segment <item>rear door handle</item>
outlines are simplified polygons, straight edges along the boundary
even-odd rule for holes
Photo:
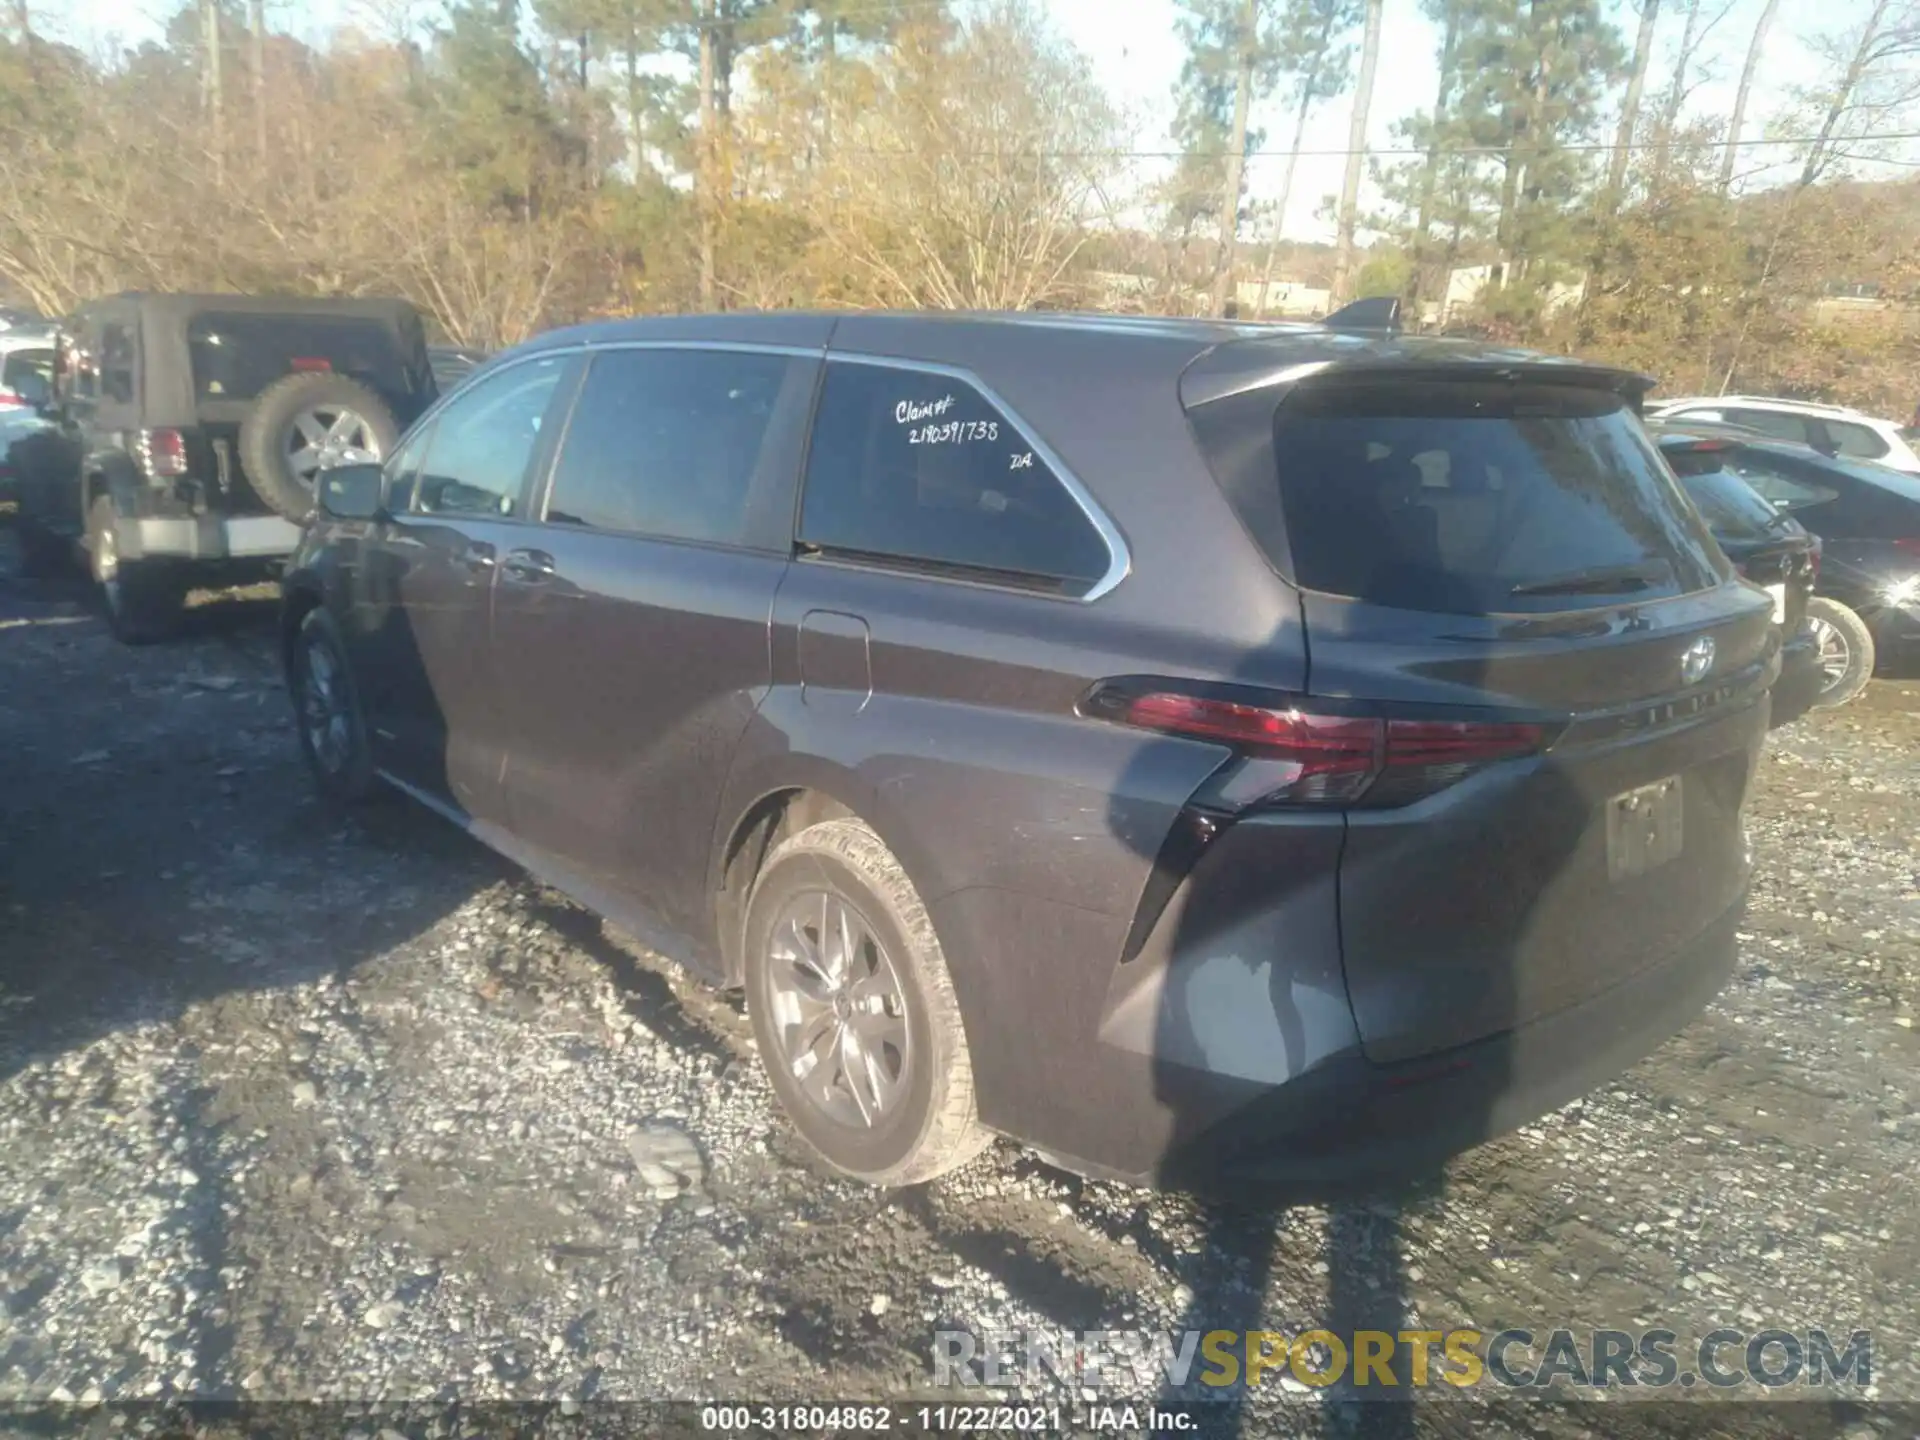
[[[496,562],[496,550],[493,545],[485,542],[468,542],[461,554],[461,561],[469,571],[478,572],[492,569]]]
[[[508,576],[525,583],[538,583],[552,578],[555,573],[555,563],[552,556],[546,552],[534,549],[518,548],[508,552],[503,567]]]

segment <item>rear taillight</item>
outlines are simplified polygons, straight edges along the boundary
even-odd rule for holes
[[[152,429],[140,432],[137,447],[139,459],[145,472],[150,479],[175,478],[187,474],[188,466],[185,440],[181,432],[174,429]]]
[[[1535,722],[1431,719],[1334,714],[1282,696],[1263,704],[1117,682],[1095,688],[1080,708],[1087,715],[1158,732],[1223,744],[1252,759],[1280,762],[1265,798],[1270,803],[1402,805],[1452,784],[1488,764],[1538,752],[1548,743],[1548,728]]]
[[[1130,698],[1115,718],[1136,727],[1224,743],[1245,754],[1286,763],[1293,773],[1282,785],[1290,796],[1312,801],[1353,799],[1364,790],[1378,768],[1383,741],[1380,723],[1371,719],[1316,714],[1296,708],[1280,709],[1172,692],[1152,691]]]
[[[1903,537],[1895,539],[1892,543],[1897,550],[1909,555],[1920,557],[1920,537]]]

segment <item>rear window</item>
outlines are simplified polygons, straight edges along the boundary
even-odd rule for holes
[[[42,349],[25,349],[8,352],[0,363],[0,389],[12,391],[17,389],[17,382],[24,377],[35,376],[50,391],[52,380],[54,351],[49,347]]]
[[[1466,614],[1565,610],[1684,593],[1715,583],[1711,543],[1632,411],[1617,394],[1563,385],[1473,380],[1304,386],[1280,405],[1272,420],[1281,499],[1295,579],[1306,588],[1399,608]]]
[[[1822,422],[1835,452],[1842,456],[1867,460],[1876,460],[1889,454],[1890,446],[1883,437],[1867,426],[1828,419]]]
[[[1796,413],[1737,408],[1726,411],[1726,418],[1729,422],[1773,437],[1798,443],[1807,443],[1810,438],[1806,420]]]
[[[306,370],[331,371],[350,376],[389,396],[410,394],[416,387],[407,374],[406,361],[392,330],[377,321],[357,317],[316,315],[290,316],[206,313],[189,323],[188,337],[197,397],[203,400],[249,400],[288,374]]]
[[[1760,496],[1744,481],[1722,468],[1698,470],[1690,474],[1680,469],[1683,487],[1717,537],[1737,541],[1765,539],[1779,529],[1779,511]]]

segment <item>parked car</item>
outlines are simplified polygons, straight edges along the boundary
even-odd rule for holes
[[[1763,588],[1772,597],[1776,625],[1782,638],[1782,671],[1773,691],[1771,725],[1776,728],[1801,718],[1839,678],[1823,670],[1821,636],[1807,610],[1813,600],[1822,542],[1724,466],[1739,442],[1707,427],[1689,429],[1683,421],[1651,424],[1662,452],[1719,543],[1745,579]]]
[[[553,333],[501,355],[425,415],[384,464],[337,468],[284,582],[283,642],[300,743],[322,790],[345,801],[392,784],[713,982],[742,988],[771,1085],[801,1135],[834,1168],[877,1184],[907,1184],[964,1163],[998,1131],[1085,1172],[1160,1182],[1344,1186],[1425,1167],[1611,1077],[1693,1016],[1729,975],[1749,867],[1740,816],[1779,664],[1769,599],[1736,577],[1636,418],[1645,377],[1501,348],[1172,318],[719,314],[603,323]]]
[[[1875,464],[1822,455],[1807,448],[1730,427],[1704,427],[1687,422],[1686,430],[1726,440],[1722,465],[1822,540],[1821,562],[1808,614],[1820,646],[1825,679],[1819,705],[1841,705],[1862,691],[1878,666],[1907,667],[1920,649],[1920,479]]]
[[[430,363],[440,390],[449,390],[487,358],[486,352],[465,347],[447,346],[429,346]]]
[[[1920,473],[1920,451],[1897,422],[1881,419],[1847,407],[1767,397],[1725,396],[1676,398],[1649,405],[1649,418],[1698,423],[1727,422],[1785,441],[1805,445],[1824,455],[1868,461],[1911,473]]]
[[[12,411],[33,410],[50,400],[54,353],[54,338],[50,330],[24,327],[0,332],[0,417]]]
[[[85,552],[115,635],[129,643],[156,639],[170,632],[190,586],[235,583],[265,574],[292,552],[313,502],[314,477],[330,463],[378,459],[437,395],[418,312],[400,300],[129,294],[86,304],[64,325],[55,359],[53,411],[62,423],[15,458],[22,537],[31,564],[56,567],[79,549]]]

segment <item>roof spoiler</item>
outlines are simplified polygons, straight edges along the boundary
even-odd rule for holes
[[[1396,334],[1402,330],[1400,318],[1401,302],[1398,297],[1370,297],[1354,301],[1328,315],[1321,323],[1324,328],[1345,332],[1366,332]]]

